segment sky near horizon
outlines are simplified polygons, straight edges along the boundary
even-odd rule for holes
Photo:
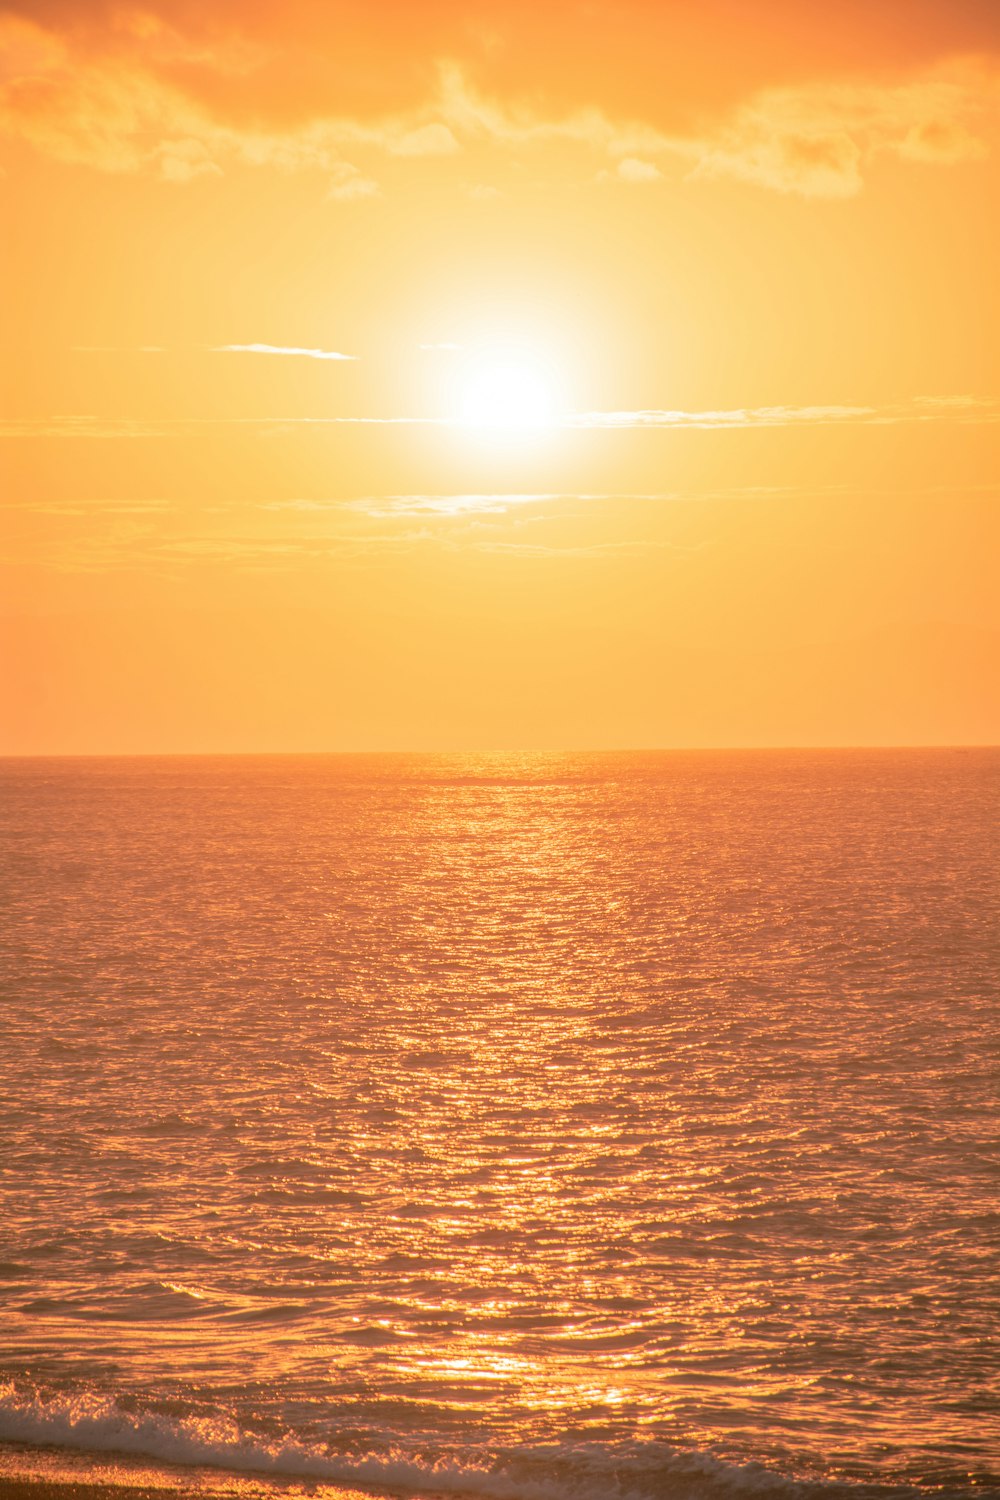
[[[991,0],[659,0],[358,3],[30,0],[0,7],[0,296],[3,312],[0,406],[0,753],[995,743],[1000,739],[1000,280],[994,272],[1000,215],[1000,7]]]

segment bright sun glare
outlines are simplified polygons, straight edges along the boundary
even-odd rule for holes
[[[481,356],[461,370],[457,395],[457,407],[460,420],[468,426],[508,429],[545,427],[554,419],[556,406],[553,375],[541,360],[515,352]]]

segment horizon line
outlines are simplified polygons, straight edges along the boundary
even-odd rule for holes
[[[596,756],[752,753],[771,754],[804,753],[964,751],[1000,751],[1000,742],[987,741],[949,742],[900,743],[874,742],[787,744],[727,744],[594,747],[421,748],[370,748],[289,750],[41,751],[21,752],[0,751],[0,761],[218,759],[252,759],[360,757],[502,756],[523,755],[550,756]]]

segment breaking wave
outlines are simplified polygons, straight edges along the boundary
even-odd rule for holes
[[[603,1445],[595,1443],[553,1443],[524,1448],[442,1448],[394,1441],[342,1450],[301,1440],[292,1433],[270,1436],[245,1430],[227,1413],[183,1411],[184,1402],[151,1401],[81,1390],[52,1393],[8,1383],[0,1384],[0,1440],[49,1445],[94,1453],[118,1453],[185,1466],[204,1466],[283,1478],[298,1477],[441,1495],[476,1495],[501,1500],[710,1500],[739,1496],[780,1497],[784,1500],[918,1494],[907,1487],[859,1485],[788,1478],[759,1464],[731,1464],[705,1452],[678,1450],[655,1440]]]

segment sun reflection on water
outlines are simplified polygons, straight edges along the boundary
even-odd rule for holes
[[[13,1348],[41,1348],[56,1362],[86,1334],[91,1360],[193,1420],[233,1402],[248,1422],[292,1422],[319,1444],[432,1433],[441,1445],[473,1430],[500,1444],[650,1438],[737,1453],[819,1453],[842,1470],[876,1466],[921,1423],[928,1443],[957,1442],[956,1390],[969,1376],[928,1354],[960,1321],[981,1319],[975,1224],[965,1240],[938,1232],[961,1208],[971,1169],[956,1132],[939,1131],[942,1027],[964,1057],[978,1044],[977,994],[952,975],[947,1019],[885,1004],[914,936],[898,926],[899,893],[922,867],[917,830],[904,857],[871,848],[867,797],[838,782],[835,816],[805,855],[800,832],[817,808],[780,778],[742,792],[732,774],[628,762],[512,757],[400,763],[389,776],[308,768],[209,790],[181,839],[176,802],[165,794],[138,834],[126,808],[83,906],[75,889],[51,913],[51,929],[77,958],[58,1051],[26,1032],[38,1055],[10,1158],[57,1186],[10,1215],[24,1245],[55,1247],[30,1262],[38,1278],[0,1313],[0,1331]],[[834,910],[820,907],[819,859],[858,870],[859,890]],[[179,971],[168,962],[184,924],[200,935]],[[938,1175],[923,1185],[911,1173],[915,1138]],[[947,945],[930,936],[923,964],[948,969]],[[67,1180],[76,1184],[69,1224],[52,1219]],[[899,789],[892,837],[900,840],[913,790]],[[131,997],[108,1012],[109,973]],[[954,1111],[970,1141],[986,1117]],[[136,916],[124,932],[112,913],[127,906]],[[64,1107],[68,1088],[83,1102],[70,1120]],[[898,1399],[877,1405],[887,1380]]]

